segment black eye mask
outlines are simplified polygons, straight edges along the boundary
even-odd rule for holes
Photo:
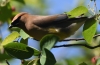
[[[14,21],[13,21],[9,27],[9,28],[16,27],[19,25],[19,21],[21,16],[19,17]]]

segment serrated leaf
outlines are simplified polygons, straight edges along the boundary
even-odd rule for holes
[[[81,14],[85,14],[89,11],[88,10],[85,6],[81,6],[77,7],[71,11],[66,14],[71,15],[70,17],[77,17],[83,15]]]
[[[5,38],[1,44],[2,46],[14,41],[16,39],[20,36],[18,32],[12,32],[10,35]]]
[[[20,32],[20,36],[24,39],[26,39],[30,36],[21,29]]]
[[[96,20],[93,18],[91,18],[87,20],[84,25],[83,30],[83,35],[87,43],[90,44],[92,42],[93,36],[94,36],[96,32],[97,24]]]
[[[41,53],[35,49],[32,48],[22,43],[15,42],[11,42],[13,43],[10,43],[6,45],[3,46],[6,52],[14,57],[18,58],[19,59],[26,59],[32,57],[30,56],[34,56],[32,55],[36,53],[36,52]]]
[[[56,44],[59,39],[58,37],[52,34],[47,34],[49,35],[45,35],[40,41],[40,47],[41,49],[46,48],[49,50],[55,45],[55,42]]]
[[[48,49],[44,48],[44,50],[42,56],[40,58],[40,64],[43,65],[55,65],[56,61],[55,57],[54,56]]]

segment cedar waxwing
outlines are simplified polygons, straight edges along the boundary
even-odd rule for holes
[[[70,36],[71,35],[73,35],[75,31],[77,31],[88,18],[87,17],[83,17],[69,18],[67,14],[52,15],[45,16],[37,15],[32,15],[28,13],[24,12],[17,14],[13,19],[11,24],[9,28],[16,27],[18,27],[22,29],[29,35],[35,39],[38,40],[40,40],[44,35],[49,34],[53,34],[57,35],[60,39],[61,40],[62,40]]]

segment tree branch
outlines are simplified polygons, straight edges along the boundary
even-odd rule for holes
[[[98,47],[100,47],[100,44],[96,46],[90,46],[86,44],[66,44],[66,45],[54,46],[53,48],[65,47],[76,46],[82,46],[86,47],[90,49],[94,49]]]
[[[75,38],[73,39],[66,39],[61,41],[75,41],[86,40],[83,38]],[[93,38],[95,38],[99,36],[100,36],[100,34],[95,35]]]
[[[10,65],[7,59],[5,60],[7,64],[8,65]]]
[[[65,45],[55,46],[52,48],[64,47],[77,46],[82,46],[86,47],[90,49],[94,49],[95,48],[100,47],[100,44],[96,46],[90,46],[87,44],[67,44]],[[83,38],[76,38],[78,39],[74,38],[76,39],[71,39],[61,40],[64,41],[75,41],[86,40]],[[99,36],[100,36],[100,34],[95,35],[93,38],[95,38]]]

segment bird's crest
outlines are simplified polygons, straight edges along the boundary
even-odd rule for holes
[[[13,22],[17,19],[19,19],[17,18],[25,14],[29,14],[26,12],[22,12],[18,14],[12,19],[12,23]]]

